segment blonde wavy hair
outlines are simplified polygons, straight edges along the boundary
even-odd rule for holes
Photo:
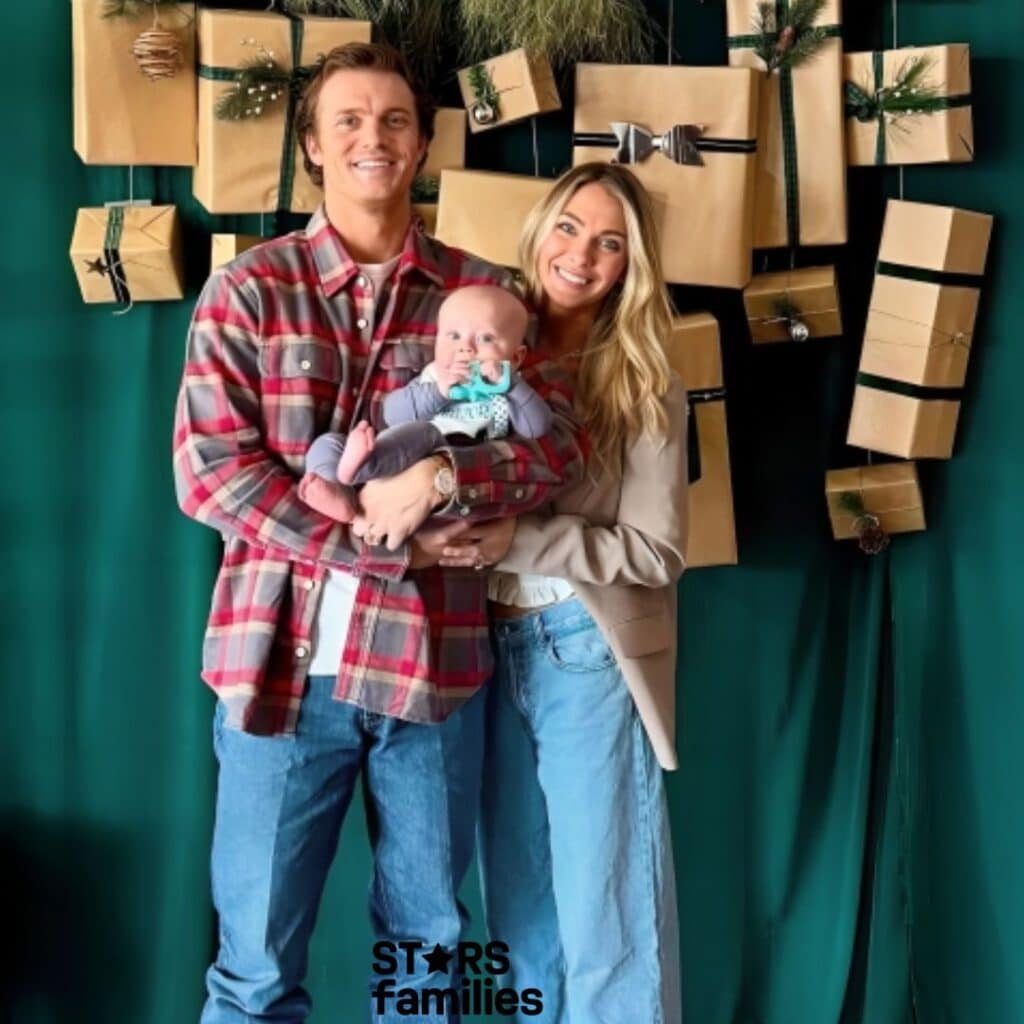
[[[620,438],[642,434],[664,441],[668,420],[662,400],[670,385],[670,370],[663,347],[670,334],[673,313],[662,275],[656,230],[650,198],[636,177],[623,166],[595,162],[579,165],[560,176],[549,193],[528,215],[520,241],[519,254],[528,300],[543,312],[545,298],[537,270],[537,254],[571,197],[587,184],[598,183],[620,202],[623,211],[627,238],[627,264],[623,279],[606,295],[598,312],[582,359],[577,400],[595,452],[603,458],[609,455]]]

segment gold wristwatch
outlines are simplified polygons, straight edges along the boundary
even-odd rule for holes
[[[456,494],[456,480],[454,471],[448,458],[442,455],[435,455],[435,460],[438,464],[433,483],[433,488],[439,499],[436,508],[449,503]]]

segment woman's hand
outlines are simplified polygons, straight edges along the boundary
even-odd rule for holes
[[[434,455],[418,462],[406,470],[392,477],[368,481],[359,492],[360,513],[352,522],[352,532],[372,545],[385,544],[388,550],[394,551],[404,543],[443,501],[433,484],[439,467],[447,464],[447,459],[442,463]]]
[[[472,528],[466,521],[457,521],[438,528],[420,530],[410,538],[411,550],[409,568],[414,569],[428,568],[439,564],[444,548]]]
[[[446,567],[466,567],[482,569],[500,562],[510,549],[516,527],[515,517],[473,525],[443,548],[439,564]]]

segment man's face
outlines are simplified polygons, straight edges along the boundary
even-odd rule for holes
[[[363,207],[385,207],[402,201],[407,196],[427,143],[420,135],[413,94],[407,83],[396,73],[359,69],[334,72],[323,84],[317,103],[317,131],[306,139],[311,160],[323,169],[325,193]]]

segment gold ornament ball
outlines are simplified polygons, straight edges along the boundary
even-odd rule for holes
[[[162,28],[156,27],[143,32],[136,39],[133,48],[133,54],[141,71],[152,81],[158,81],[174,78],[183,66],[183,42],[177,34]]]

